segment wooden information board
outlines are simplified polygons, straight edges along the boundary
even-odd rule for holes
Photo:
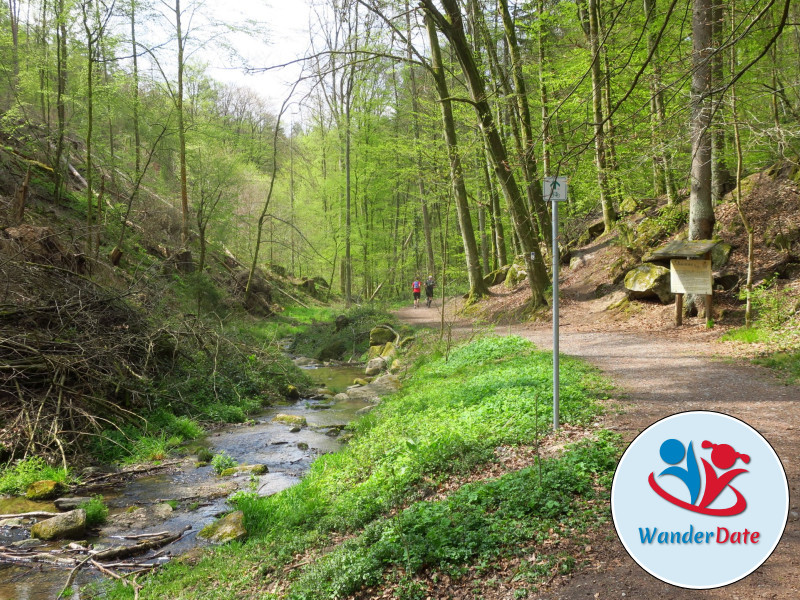
[[[670,261],[671,271],[671,292],[677,294],[688,294],[711,295],[713,282],[712,273],[711,260],[686,260],[674,259]]]

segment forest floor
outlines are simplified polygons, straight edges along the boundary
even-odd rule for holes
[[[567,600],[617,598],[648,599],[796,599],[800,594],[800,525],[797,496],[800,479],[800,387],[785,383],[770,370],[750,364],[739,344],[718,341],[725,328],[708,329],[697,319],[689,319],[683,327],[677,329],[671,321],[672,308],[648,303],[625,311],[608,310],[609,297],[597,299],[582,293],[580,279],[567,276],[562,281],[560,353],[583,359],[596,366],[616,384],[616,398],[611,401],[602,426],[621,434],[628,443],[647,426],[668,415],[687,410],[707,410],[723,412],[743,420],[760,432],[773,446],[783,462],[790,485],[790,516],[781,542],[766,563],[748,577],[722,589],[701,591],[676,588],[653,578],[633,562],[619,542],[610,521],[596,534],[594,560],[568,576],[555,578],[537,597],[546,600]],[[495,326],[494,333],[521,335],[544,349],[553,348],[550,317],[536,322]],[[396,312],[405,323],[440,328],[441,312],[435,305],[431,309],[407,307]],[[458,301],[453,301],[444,316],[454,338],[467,337],[483,326],[469,318],[457,317]],[[491,290],[497,294],[488,304],[513,303],[512,297],[524,294],[520,289],[508,291],[501,285]],[[453,598],[472,598],[468,587],[452,590]],[[506,589],[495,598],[514,598],[513,590]]]

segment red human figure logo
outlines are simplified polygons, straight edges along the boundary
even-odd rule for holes
[[[702,462],[704,467],[706,484],[704,494],[699,506],[703,508],[708,507],[728,486],[735,493],[737,500],[734,506],[730,508],[728,514],[732,515],[741,513],[746,507],[746,500],[738,490],[730,485],[731,481],[740,474],[749,472],[745,469],[740,468],[725,472],[718,476],[716,471],[703,457]],[[747,465],[750,461],[749,455],[736,452],[733,447],[727,444],[715,444],[707,440],[700,445],[705,449],[712,448],[711,459],[714,466],[723,470],[730,469],[739,458]]]

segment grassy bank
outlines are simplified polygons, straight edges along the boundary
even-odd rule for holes
[[[250,541],[213,550],[196,563],[175,562],[150,580],[142,598],[240,598],[244,597],[341,598],[367,586],[391,585],[401,597],[416,598],[425,592],[411,576],[431,570],[457,577],[476,563],[487,565],[553,536],[553,532],[585,530],[606,516],[602,495],[612,471],[617,447],[606,434],[597,434],[557,455],[543,460],[531,459],[529,467],[462,485],[474,473],[496,460],[495,450],[502,446],[537,447],[551,423],[551,357],[519,337],[489,337],[458,347],[445,357],[419,360],[401,391],[352,426],[355,437],[341,452],[320,457],[300,484],[268,499],[241,493],[234,504],[244,511]],[[565,423],[588,426],[602,410],[598,401],[607,393],[607,384],[591,367],[565,358],[562,369],[562,418]],[[534,581],[542,574],[571,568],[571,561],[556,548],[521,568],[520,577]],[[343,540],[334,550],[320,550]],[[129,597],[120,588],[114,597]]]

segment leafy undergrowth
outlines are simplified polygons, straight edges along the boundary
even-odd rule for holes
[[[4,469],[0,469],[0,494],[11,495],[24,494],[29,485],[39,480],[51,480],[66,484],[71,482],[69,472],[62,468],[48,465],[42,457],[32,456],[17,462]]]
[[[268,498],[242,493],[233,501],[244,513],[251,541],[218,549],[193,564],[175,562],[150,580],[142,598],[269,598],[274,592],[293,598],[339,598],[363,588],[428,568],[443,569],[454,574],[476,561],[490,561],[546,537],[551,530],[566,527],[588,527],[603,517],[595,499],[608,483],[617,449],[609,436],[601,433],[529,468],[465,485],[443,498],[429,499],[441,484],[456,475],[465,474],[494,459],[494,448],[503,445],[537,445],[551,423],[551,356],[518,337],[491,337],[472,342],[418,367],[399,392],[352,426],[354,437],[343,451],[320,457],[300,484]],[[561,419],[566,423],[589,425],[602,410],[598,401],[609,387],[592,368],[565,357],[562,368]],[[324,547],[347,538],[346,542],[301,568],[286,568],[306,556],[318,556]],[[113,592],[123,598],[127,592],[119,588]]]
[[[338,327],[329,320],[324,322],[313,321],[299,333],[295,336],[291,349],[293,353],[303,356],[315,357],[321,360],[358,360],[367,349],[369,345],[369,332],[374,326],[386,324],[398,328],[397,318],[381,309],[368,306],[359,306],[341,312],[347,321]]]

